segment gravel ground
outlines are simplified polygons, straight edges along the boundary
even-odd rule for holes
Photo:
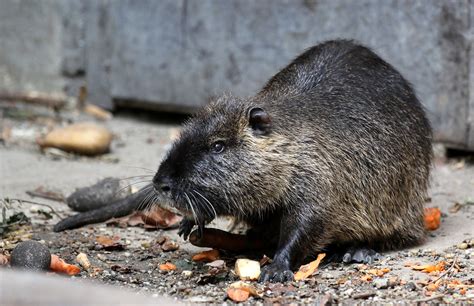
[[[442,214],[442,223],[439,229],[430,233],[426,243],[416,248],[384,254],[383,259],[370,266],[333,264],[323,266],[308,280],[284,284],[253,284],[260,296],[252,297],[246,303],[324,303],[333,302],[348,304],[365,301],[378,302],[474,302],[474,165],[467,158],[446,159],[438,152],[433,171],[428,207],[440,207]],[[32,238],[45,243],[52,252],[72,263],[79,252],[86,253],[93,267],[73,277],[82,281],[103,283],[126,288],[151,296],[167,296],[188,302],[217,303],[234,303],[227,298],[226,288],[238,279],[233,272],[235,260],[242,257],[260,260],[263,254],[239,254],[221,253],[222,261],[211,265],[191,261],[192,255],[202,250],[177,237],[176,230],[151,230],[138,227],[118,227],[99,224],[60,233],[52,233],[52,227],[59,219],[54,215],[48,220],[42,212],[50,209],[36,204],[15,202],[8,208],[8,215],[22,210],[31,220],[31,226],[23,226],[1,242],[0,253],[8,253],[16,242]],[[149,174],[148,170],[156,169],[160,160],[179,128],[178,121],[167,118],[152,119],[151,115],[123,113],[105,124],[115,135],[111,154],[98,158],[89,158],[58,154],[53,151],[40,153],[34,141],[35,137],[57,121],[51,113],[36,114],[32,117],[7,114],[4,109],[2,127],[3,132],[8,130],[10,136],[0,147],[1,169],[0,199],[22,199],[50,205],[62,217],[74,214],[64,203],[27,196],[26,191],[41,187],[68,195],[77,188],[90,185],[107,176],[125,178],[136,187],[148,178],[128,178],[133,176]],[[428,273],[413,270],[411,265],[434,264],[445,262],[445,271]],[[95,240],[101,236],[118,237],[119,248],[106,249]],[[164,237],[178,243],[179,249],[164,252],[159,242]],[[66,114],[61,117],[75,121],[92,120],[81,114]],[[170,261],[178,267],[175,271],[161,271],[159,265]],[[211,226],[226,228],[228,220],[220,220]],[[374,269],[390,271],[379,277]]]

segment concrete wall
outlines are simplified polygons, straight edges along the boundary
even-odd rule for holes
[[[413,84],[427,109],[438,139],[456,147],[474,147],[474,99],[470,92],[474,89],[473,80],[472,21],[473,0],[444,1],[438,0],[357,0],[259,0],[141,0],[53,1],[3,0],[0,4],[0,41],[9,40],[6,51],[14,54],[17,48],[32,45],[23,39],[48,33],[48,44],[43,41],[33,46],[41,52],[36,56],[31,48],[20,57],[12,55],[6,57],[0,51],[0,72],[6,71],[7,78],[15,81],[7,83],[2,75],[0,86],[37,87],[43,90],[56,90],[85,71],[90,100],[111,109],[117,103],[175,111],[189,111],[205,103],[212,96],[226,91],[245,96],[254,94],[265,81],[305,49],[321,41],[334,38],[353,38],[369,46],[400,70]],[[33,11],[43,11],[49,18],[38,18]],[[27,68],[37,64],[37,70],[30,76]],[[40,80],[41,68],[49,80]],[[14,36],[6,25],[15,28],[19,24]],[[20,63],[24,59],[31,64]]]

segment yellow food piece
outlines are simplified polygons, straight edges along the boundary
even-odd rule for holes
[[[73,124],[66,127],[53,130],[42,139],[38,141],[39,145],[43,148],[52,147],[71,152],[87,155],[94,155],[106,153],[109,149],[112,138],[112,134],[105,128],[92,123],[76,123],[78,124]]]
[[[261,271],[259,262],[247,259],[237,259],[237,260],[235,264],[235,272],[239,277],[242,280],[256,280],[259,278]]]

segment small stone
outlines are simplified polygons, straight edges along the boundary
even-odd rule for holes
[[[167,241],[161,245],[162,250],[166,252],[170,251],[174,251],[178,249],[179,247],[179,246],[175,241],[169,240]]]
[[[374,285],[379,289],[384,289],[388,288],[389,282],[389,280],[385,278],[379,278],[374,281]]]
[[[462,243],[458,245],[457,248],[460,249],[467,249],[468,248],[468,244],[466,243]]]
[[[76,260],[85,270],[89,270],[89,269],[91,266],[90,262],[86,254],[84,253],[79,253],[76,258]]]
[[[256,280],[259,278],[261,271],[259,262],[247,259],[237,259],[237,260],[235,264],[235,272],[239,277],[242,280]]]
[[[408,291],[412,291],[416,290],[417,287],[415,283],[413,282],[408,282],[405,286],[405,287]]]
[[[185,277],[191,277],[193,273],[192,271],[188,270],[184,270],[183,272],[182,270],[182,275]]]
[[[44,245],[36,241],[31,240],[19,243],[13,250],[11,254],[10,262],[12,267],[23,269],[38,271],[43,270],[48,270],[50,266],[51,260],[51,254],[48,248]]]
[[[206,266],[209,266],[215,268],[224,268],[225,266],[225,261],[223,260],[216,260],[206,264]]]
[[[445,258],[450,259],[454,258],[456,256],[452,253],[449,253],[445,255]]]

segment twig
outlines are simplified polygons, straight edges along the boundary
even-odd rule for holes
[[[435,295],[428,297],[420,299],[414,300],[412,301],[415,303],[419,303],[426,302],[434,300],[441,298],[445,296],[444,294],[438,294],[440,295]]]
[[[455,266],[457,262],[457,257],[458,256],[454,257],[452,265],[444,272],[443,273],[439,275],[439,277],[434,280],[428,283],[435,283],[439,280],[445,276],[450,273]]]
[[[43,206],[49,208],[53,214],[57,216],[60,220],[61,220],[65,219],[59,215],[50,205],[42,203],[40,203],[32,201],[20,199],[14,198],[10,198],[6,200],[12,201],[16,201],[20,203],[20,205],[23,203],[31,204],[36,205]]]
[[[55,109],[59,109],[65,106],[67,99],[68,98],[64,95],[55,94],[55,95],[38,92],[34,91],[28,92],[12,92],[0,91],[0,101],[20,101],[33,104],[42,105],[55,108]]]

